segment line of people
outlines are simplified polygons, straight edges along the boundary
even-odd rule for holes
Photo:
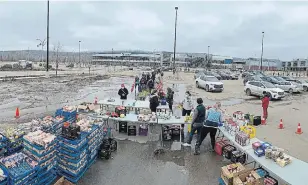
[[[151,91],[160,83],[161,83],[162,78],[163,74],[160,70],[156,70],[158,71],[154,71],[150,74],[149,72],[145,74],[144,71],[142,74],[140,78],[139,78],[138,74],[135,78],[135,88],[139,91],[137,92],[141,92],[145,90],[149,90],[149,92],[153,92]]]

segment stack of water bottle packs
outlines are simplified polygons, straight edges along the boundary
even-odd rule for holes
[[[56,169],[57,161],[56,155],[57,149],[56,151],[57,143],[56,137],[55,135],[38,130],[38,131],[28,133],[28,134],[24,136],[23,140],[24,152],[25,154],[36,161],[37,161],[38,165],[38,169],[37,182],[38,184],[47,185],[51,184],[56,178],[57,177],[56,173]]]
[[[22,138],[25,133],[21,129],[17,128],[10,128],[0,134],[0,140],[1,144],[0,144],[2,149],[0,153],[1,156],[1,154],[7,156],[18,152],[22,150]]]
[[[3,172],[1,179],[2,179],[6,176],[7,176],[7,180],[3,180],[0,184],[21,185],[32,185],[37,184],[38,180],[37,176],[38,174],[38,163],[30,157],[24,153],[23,152],[19,152],[0,159],[1,169],[3,169],[4,174]]]
[[[88,155],[89,153],[88,162],[88,167],[90,167],[94,162],[97,157],[98,151],[98,149],[101,143],[102,139],[102,131],[100,126],[98,125],[92,125],[92,129],[90,131],[88,137],[87,135],[88,143]]]
[[[88,157],[88,138],[87,140],[88,133],[82,132],[81,132],[79,137],[74,139],[68,139],[62,136],[58,136],[58,159],[57,157],[58,165],[58,172],[60,176],[64,176],[65,178],[73,183],[77,183],[79,180],[83,175],[87,169]]]

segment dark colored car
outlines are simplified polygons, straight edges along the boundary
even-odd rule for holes
[[[212,71],[204,71],[203,73],[207,76],[214,76],[219,80],[223,79],[222,78],[220,75]]]
[[[275,84],[279,84],[279,81],[276,79],[272,77],[266,76],[261,76],[260,78],[264,81],[271,82],[269,83]]]
[[[227,80],[231,79],[231,76],[226,73],[225,73],[221,71],[217,71],[217,73],[221,76],[222,80]]]
[[[250,76],[246,76],[243,81],[244,86],[248,81],[265,81],[261,79],[260,76],[252,75],[248,75]]]
[[[287,81],[286,80],[279,76],[274,76],[272,77],[281,82]]]
[[[197,72],[199,73],[195,73],[194,78],[195,79],[199,78],[200,76],[205,75],[203,72]]]
[[[291,81],[295,82],[296,80],[292,78],[284,76],[280,77],[287,81]]]

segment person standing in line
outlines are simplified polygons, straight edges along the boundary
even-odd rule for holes
[[[167,89],[167,95],[166,99],[169,106],[170,111],[172,112],[173,100],[174,95],[174,91],[169,87]]]
[[[150,97],[149,102],[150,100],[150,108],[151,112],[156,112],[157,110],[158,105],[159,107],[159,99],[157,93],[157,91],[155,90],[153,90]]]
[[[138,93],[139,91],[140,87],[139,89],[140,81],[139,77],[140,76],[136,75],[135,80],[135,87],[136,89],[138,85]]]
[[[121,84],[121,88],[119,89],[118,94],[119,95],[121,100],[127,100],[128,91],[124,84]]]
[[[214,105],[214,107],[209,109],[206,113],[205,120],[205,122],[202,128],[201,129],[201,133],[196,143],[195,150],[195,155],[199,155],[200,153],[200,147],[203,141],[206,137],[208,133],[210,133],[211,143],[212,148],[211,149],[210,151],[214,151],[216,135],[217,131],[217,126],[218,128],[219,123],[222,123],[222,119],[221,104],[222,103],[218,102]]]
[[[148,82],[147,81],[147,86],[149,90],[149,92],[152,92],[152,89],[154,89],[154,81],[150,78]]]
[[[206,113],[206,109],[204,105],[203,106],[203,102],[202,98],[198,98],[197,101],[197,105],[196,109],[194,109],[193,117],[191,125],[191,131],[187,143],[184,143],[183,146],[191,146],[191,142],[193,138],[194,133],[197,131],[197,140],[199,140],[200,135],[203,124],[203,123],[205,120]]]
[[[263,97],[261,101],[262,101],[263,116],[264,119],[267,120],[268,114],[268,108],[270,99],[269,98],[269,94],[267,92],[263,92],[264,97]]]

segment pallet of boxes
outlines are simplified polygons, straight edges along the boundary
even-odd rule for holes
[[[260,185],[262,184],[262,180],[260,176],[252,169],[248,168],[247,169],[240,163],[234,163],[236,164],[232,164],[222,167],[221,176],[221,177],[219,180],[221,185]]]

